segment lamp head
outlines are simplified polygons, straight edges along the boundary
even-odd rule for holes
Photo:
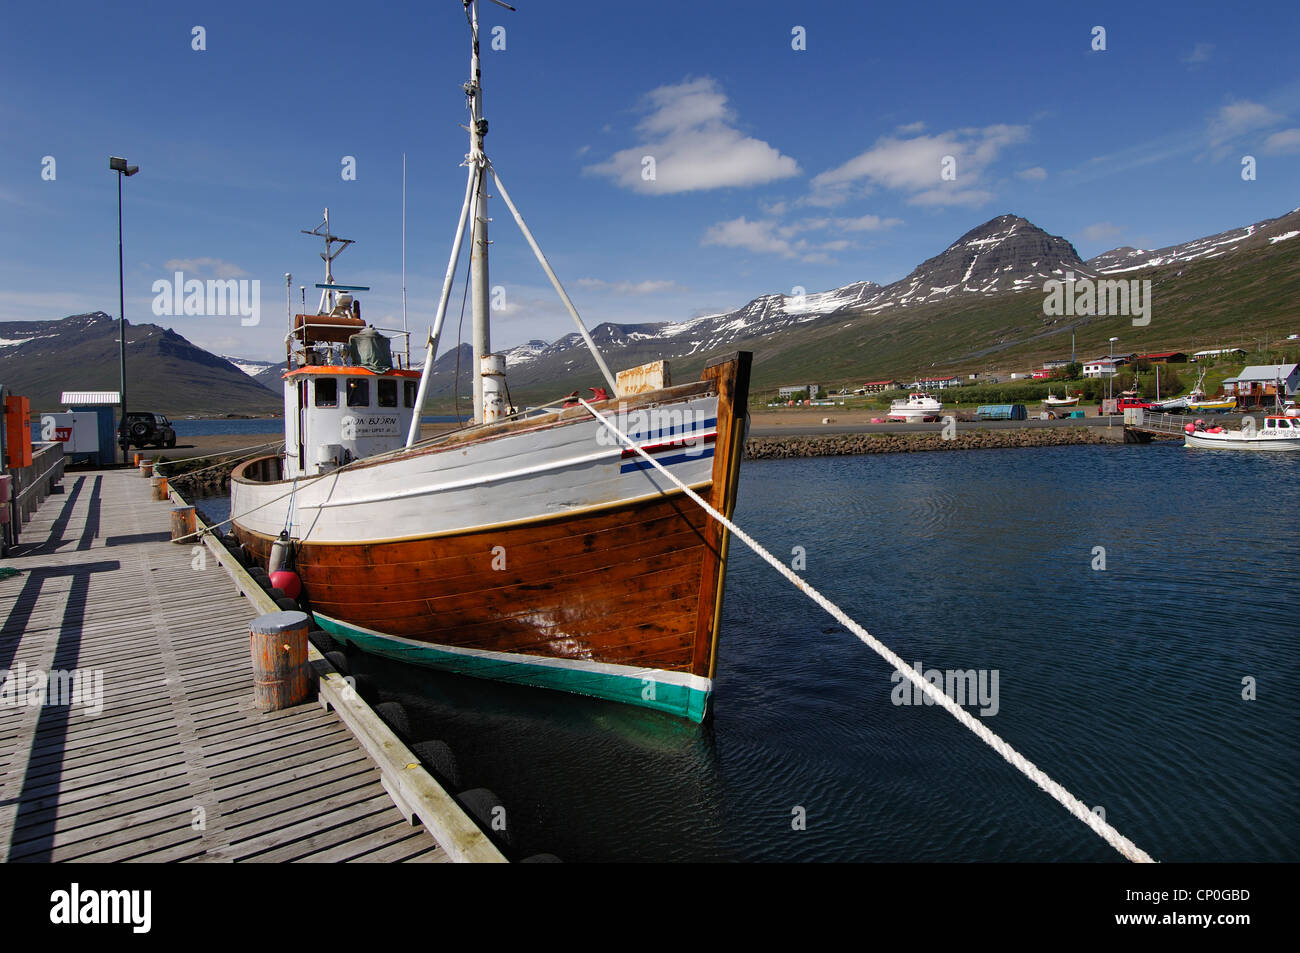
[[[128,176],[134,175],[139,171],[139,167],[135,165],[128,165],[127,161],[120,157],[110,156],[110,170],[122,173]]]

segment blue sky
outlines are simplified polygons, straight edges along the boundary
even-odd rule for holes
[[[636,3],[520,0],[518,14],[484,4],[484,78],[489,154],[588,323],[678,320],[737,307],[761,293],[824,290],[862,278],[888,284],[987,219],[1010,211],[1072,241],[1085,258],[1121,244],[1153,249],[1293,210],[1300,181],[1300,5],[1290,3],[894,4],[791,2]],[[412,328],[431,320],[462,194],[468,38],[459,0],[369,4],[318,2],[16,5],[7,12],[0,142],[0,320],[39,320],[92,310],[117,311],[116,189],[106,158],[122,154],[143,170],[125,183],[127,319],[164,324],[217,353],[268,360],[283,355],[284,272],[309,285],[322,277],[317,244],[297,232],[316,225],[328,204],[335,232],[358,241],[336,263],[338,280],[371,285],[365,316],[377,323],[400,322],[401,155],[408,154],[408,306]],[[500,202],[494,203],[492,284],[504,287],[506,306],[494,319],[495,348],[568,333],[571,325]],[[262,323],[243,328],[238,317],[154,317],[152,284],[181,268],[187,276],[260,279]],[[1241,156],[1256,157],[1257,180],[1242,181]],[[642,155],[656,156],[656,180],[641,179]],[[955,157],[956,180],[940,180],[942,155]],[[206,28],[206,51],[192,50],[193,26]],[[505,27],[505,50],[489,49],[494,26]],[[1092,51],[1094,26],[1105,27],[1106,50]],[[340,176],[346,155],[356,157],[356,180]],[[806,29],[806,50],[792,49],[794,27]],[[54,180],[41,177],[44,157],[54,157]]]

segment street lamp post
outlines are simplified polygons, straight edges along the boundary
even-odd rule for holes
[[[139,170],[138,166],[128,164],[124,158],[110,156],[110,170],[118,173],[119,298],[120,391],[121,429],[119,444],[122,450],[123,463],[127,463],[127,455],[129,443],[129,431],[127,426],[126,405],[126,373],[125,350],[124,290],[123,248],[122,233],[122,177],[135,175]]]
[[[1108,400],[1113,400],[1113,381],[1115,374],[1115,370],[1113,349],[1114,343],[1119,339],[1116,337],[1109,337],[1109,364],[1108,387]],[[1108,428],[1110,425],[1110,419],[1113,415],[1113,406],[1112,410],[1108,417]]]

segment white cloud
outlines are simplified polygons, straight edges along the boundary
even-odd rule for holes
[[[1081,233],[1086,240],[1093,241],[1103,241],[1121,234],[1125,231],[1125,227],[1114,225],[1108,221],[1093,224],[1084,228]]]
[[[609,160],[585,167],[584,172],[608,177],[622,187],[649,194],[669,194],[726,187],[759,185],[800,174],[798,163],[765,142],[745,135],[734,126],[735,116],[717,82],[709,76],[657,88],[646,95],[643,105],[650,111],[637,126],[641,141],[637,146],[616,152]],[[644,156],[654,157],[655,179],[643,178]]]
[[[839,218],[834,220],[835,226],[845,231],[874,231],[894,226],[902,223],[902,219],[892,218],[881,218],[875,215],[868,214],[854,218]]]
[[[1261,104],[1245,100],[1238,100],[1221,107],[1209,121],[1208,130],[1211,146],[1220,146],[1241,135],[1279,122],[1283,117]]]
[[[238,266],[220,259],[208,257],[200,257],[188,259],[173,259],[165,262],[164,267],[170,271],[180,271],[198,275],[209,275],[213,277],[230,278],[246,277],[248,273]]]
[[[775,234],[776,224],[769,221],[749,221],[744,215],[736,219],[717,223],[709,227],[702,241],[702,245],[712,245],[743,248],[755,252],[780,254],[786,257],[798,257],[799,252],[790,241]]]
[[[909,124],[897,126],[895,131],[901,135],[912,135],[922,132],[925,128],[926,124],[922,121],[918,121]]]
[[[807,262],[824,262],[829,260],[828,252],[842,251],[853,246],[848,239],[838,238],[815,241],[795,236],[808,232],[825,231],[851,232],[880,230],[901,224],[901,219],[864,215],[856,218],[815,217],[782,224],[773,220],[750,221],[745,216],[711,225],[701,243],[708,246],[736,247],[759,253],[774,254]]]
[[[1263,147],[1263,151],[1268,154],[1275,154],[1295,152],[1300,152],[1300,128],[1291,128],[1274,133],[1265,140]]]
[[[1044,168],[1037,166],[1021,170],[1015,174],[1020,178],[1027,181],[1042,181],[1046,179],[1048,174]]]
[[[1211,43],[1201,42],[1197,42],[1192,50],[1179,58],[1184,63],[1195,65],[1209,61],[1215,45]]]
[[[836,168],[820,173],[812,179],[812,192],[807,201],[812,205],[833,206],[878,187],[910,193],[909,203],[923,205],[979,205],[993,197],[987,190],[977,188],[985,171],[1005,148],[1028,138],[1028,126],[998,124],[980,128],[969,128],[910,138],[883,136],[871,148]],[[940,178],[946,156],[955,159],[956,179],[951,181]]]
[[[669,292],[686,291],[685,287],[670,279],[662,280],[644,280],[639,282],[621,281],[610,281],[594,278],[582,278],[577,280],[576,285],[585,288],[603,290],[622,295],[642,295]]]

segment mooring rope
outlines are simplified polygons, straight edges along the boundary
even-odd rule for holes
[[[1126,858],[1134,862],[1153,863],[1153,859],[1058,783],[904,662],[902,658],[874,637],[848,615],[670,472],[580,396],[581,405],[625,444],[640,455],[708,513],[795,586],[872,649],[936,704],[942,707],[1093,831]]]
[[[241,462],[246,459],[251,459],[268,451],[272,451],[282,446],[283,441],[262,444],[252,447],[240,448],[223,453],[228,454],[240,454],[246,451],[254,451],[246,456],[232,459],[224,459],[215,464],[177,474],[169,474],[170,478],[179,479],[222,467],[234,463]],[[159,466],[168,466],[179,465],[184,460],[166,460],[155,466],[155,474]]]

